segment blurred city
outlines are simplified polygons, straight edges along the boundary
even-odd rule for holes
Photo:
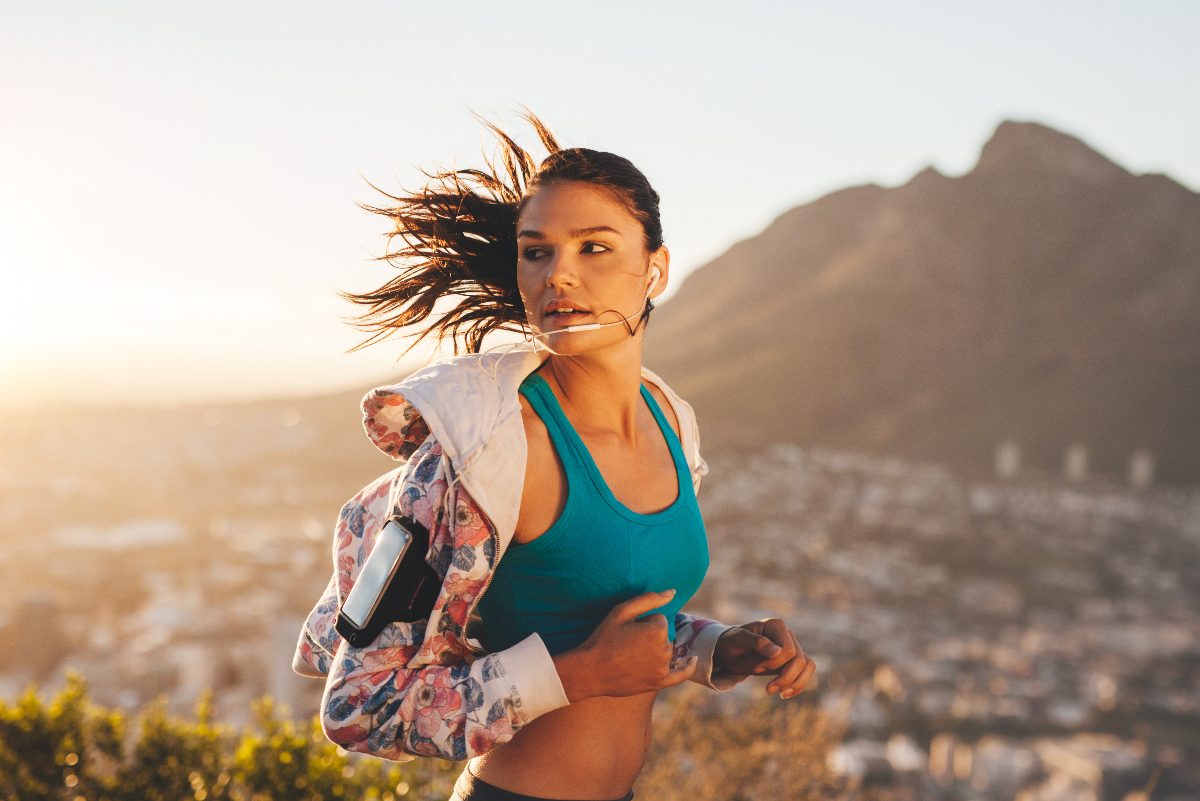
[[[699,495],[709,528],[712,568],[688,610],[734,624],[772,615],[786,619],[818,666],[818,681],[791,703],[814,703],[848,722],[846,738],[828,759],[835,772],[922,798],[1124,798],[1156,775],[1158,798],[1187,797],[1200,786],[1195,767],[1200,753],[1200,489],[1154,485],[1152,453],[1136,453],[1125,476],[1091,475],[1082,443],[1065,454],[1061,473],[1022,467],[1018,443],[997,443],[994,477],[967,481],[940,465],[783,445],[752,455],[709,454],[711,470]],[[52,691],[71,669],[86,677],[96,702],[134,710],[164,693],[173,711],[187,711],[209,687],[222,720],[245,724],[254,698],[269,692],[298,718],[315,713],[322,684],[293,675],[289,662],[300,623],[328,579],[330,532],[340,504],[363,483],[391,466],[356,428],[357,395],[342,394],[290,402],[118,411],[76,409],[5,418],[0,431],[0,522],[6,590],[0,609],[0,699],[16,696],[31,683]],[[732,711],[763,691],[764,680],[749,679],[730,692],[709,697]]]

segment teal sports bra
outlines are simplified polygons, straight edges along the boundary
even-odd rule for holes
[[[670,602],[645,614],[665,614],[671,642],[675,639],[675,615],[698,590],[709,567],[707,536],[680,441],[644,384],[640,391],[666,440],[674,462],[678,486],[677,499],[666,509],[650,514],[634,513],[613,495],[587,449],[569,421],[544,378],[535,371],[518,388],[544,422],[566,473],[567,498],[560,516],[546,532],[528,543],[511,542],[476,607],[480,625],[479,643],[492,652],[510,647],[536,631],[553,655],[581,645],[614,606],[644,592],[677,588]]]

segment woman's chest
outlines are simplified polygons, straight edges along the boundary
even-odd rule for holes
[[[648,442],[635,451],[618,443],[580,436],[592,464],[572,463],[557,452],[548,440],[542,442],[536,437],[531,438],[520,510],[514,536],[516,543],[528,543],[551,528],[563,513],[573,487],[577,495],[599,490],[601,495],[610,494],[618,504],[637,514],[654,514],[669,508],[678,498],[681,487],[673,456],[664,442]],[[589,481],[598,486],[586,486]]]
[[[486,645],[494,650],[516,643],[532,632],[538,632],[553,655],[581,644],[616,605],[642,593],[674,588],[677,592],[667,603],[646,614],[662,613],[668,621],[668,638],[674,639],[674,617],[699,588],[710,564],[705,528],[689,484],[688,494],[662,513],[641,515],[617,509],[594,495],[572,500],[549,530],[527,543],[510,542],[477,606],[486,628]]]

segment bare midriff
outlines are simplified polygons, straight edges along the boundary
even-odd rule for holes
[[[591,695],[541,715],[521,728],[510,740],[471,760],[467,768],[477,777],[502,789],[527,795],[575,801],[612,801],[626,796],[642,769],[651,740],[652,713],[656,690],[628,696]],[[608,484],[626,506],[646,515],[669,506],[678,491],[674,464],[669,448],[648,406],[640,406],[640,447],[594,439],[584,432],[580,434]],[[566,498],[566,478],[544,423],[522,395],[520,399],[529,450],[521,509],[514,536],[516,543],[529,543],[548,530],[562,512]],[[673,427],[679,436],[679,422],[660,389],[649,386]]]
[[[524,726],[508,741],[469,762],[470,772],[484,781],[513,792],[549,798],[596,801],[612,801],[628,794],[641,770],[650,744],[653,704],[657,693],[653,691],[631,696],[594,696],[580,700],[542,715]]]

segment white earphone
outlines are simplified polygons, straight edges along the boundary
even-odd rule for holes
[[[648,300],[650,294],[656,285],[661,274],[660,270],[657,266],[651,267],[651,279],[646,294]]]
[[[612,325],[622,324],[643,313],[644,307],[633,314],[626,316],[621,320],[605,323],[599,323],[583,324],[565,327],[539,336],[569,332],[575,332],[593,330]],[[656,266],[651,268],[650,275],[651,279],[645,293],[644,300],[650,302],[650,295],[657,283],[661,274],[660,269]]]

